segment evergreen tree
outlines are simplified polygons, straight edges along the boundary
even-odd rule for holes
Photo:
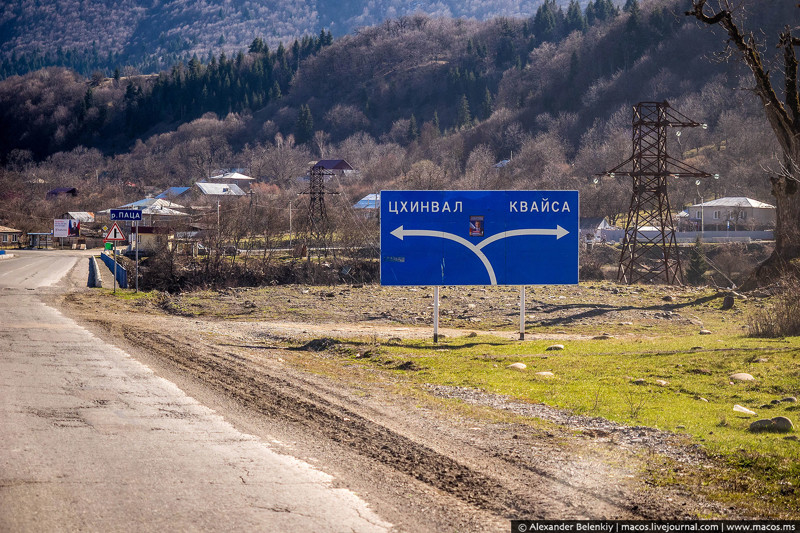
[[[708,269],[708,264],[705,259],[705,255],[702,248],[702,242],[700,236],[698,235],[694,245],[690,251],[689,264],[686,273],[687,282],[692,285],[701,285],[705,280],[705,273]]]
[[[545,0],[543,4],[538,8],[533,20],[533,32],[539,42],[550,41],[555,41],[557,38],[558,26],[557,11],[561,9],[556,5],[555,0]]]
[[[410,141],[416,141],[419,137],[419,131],[416,119],[414,114],[412,114],[409,121],[408,133],[407,135]]]
[[[587,24],[579,4],[577,0],[570,0],[565,21],[565,32],[568,34],[574,31],[578,31],[585,32],[587,28]]]
[[[457,114],[457,128],[465,128],[470,127],[472,120],[471,112],[469,102],[466,95],[462,95],[458,109]]]
[[[314,133],[313,124],[313,118],[310,109],[308,105],[301,105],[297,121],[295,127],[295,139],[298,144],[302,144],[306,143],[312,139]]]
[[[492,96],[490,91],[487,87],[482,103],[481,108],[481,115],[484,120],[489,118],[492,114],[494,105]]]
[[[434,111],[433,119],[432,120],[435,131],[437,135],[440,135],[441,133],[440,120],[439,122],[438,112]]]

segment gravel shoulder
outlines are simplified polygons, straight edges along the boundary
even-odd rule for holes
[[[81,262],[70,275],[69,292],[50,301],[108,341],[118,345],[242,429],[271,442],[287,453],[316,465],[369,502],[375,511],[402,531],[508,531],[509,519],[538,519],[738,517],[737,511],[705,500],[689,482],[661,486],[652,482],[652,472],[664,468],[687,480],[695,469],[716,467],[712,460],[680,436],[578,417],[539,405],[530,405],[468,389],[436,387],[415,390],[394,376],[351,366],[343,367],[328,353],[296,350],[299,344],[324,337],[419,338],[430,335],[430,300],[423,291],[405,289],[389,292],[380,287],[329,288],[276,287],[268,291],[229,291],[222,293],[130,300],[110,297],[105,291],[83,289],[85,266]],[[448,335],[468,335],[474,325],[512,337],[517,294],[512,289],[480,294],[485,300],[477,300],[472,296],[454,290],[443,306],[452,308],[442,332]],[[562,317],[546,313],[552,297],[563,306],[572,294],[536,290],[531,299],[537,321],[584,323],[573,331],[541,332],[542,338],[563,339],[591,335],[613,323],[625,323],[623,309],[602,310],[603,319],[593,324],[588,320],[605,302],[568,310]],[[468,305],[476,300],[487,314]]]

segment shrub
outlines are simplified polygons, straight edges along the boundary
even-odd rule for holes
[[[757,311],[750,317],[748,325],[748,335],[752,337],[767,337],[771,338],[800,335],[800,281],[795,277],[791,277],[780,283],[778,292],[772,305]]]

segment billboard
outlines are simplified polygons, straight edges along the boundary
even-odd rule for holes
[[[577,191],[381,191],[381,285],[517,285],[578,284],[579,197]]]
[[[53,237],[75,237],[79,236],[80,230],[80,221],[71,219],[54,219],[54,224]]]

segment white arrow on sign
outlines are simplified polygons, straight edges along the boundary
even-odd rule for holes
[[[532,228],[507,231],[496,234],[483,240],[476,245],[457,235],[446,232],[431,230],[407,230],[401,225],[390,234],[401,240],[406,236],[435,237],[451,240],[463,245],[472,251],[481,261],[484,265],[490,278],[491,285],[497,285],[496,276],[489,260],[480,249],[499,240],[510,237],[532,235],[555,236],[557,240],[568,234],[570,232],[559,225],[554,229],[536,229]]]

